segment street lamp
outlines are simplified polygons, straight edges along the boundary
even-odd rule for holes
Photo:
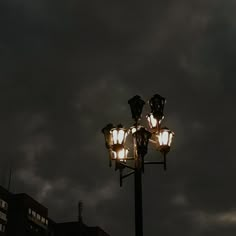
[[[163,165],[165,171],[166,169],[166,156],[170,149],[174,134],[173,132],[166,127],[161,127],[164,117],[164,107],[166,99],[156,93],[148,102],[151,112],[145,116],[149,125],[149,128],[145,128],[141,119],[143,107],[145,103],[140,96],[136,95],[128,101],[129,105],[130,105],[132,117],[135,121],[134,125],[127,129],[120,125],[116,126],[109,124],[101,130],[104,135],[106,148],[108,149],[109,157],[109,166],[112,167],[112,161],[115,161],[115,170],[119,170],[120,186],[122,186],[124,179],[134,174],[135,198],[135,236],[143,236],[142,189],[142,175],[144,172],[144,166],[147,164],[158,164]],[[149,142],[162,154],[163,161],[145,161],[145,157],[148,151]],[[128,136],[132,138],[132,147],[128,148],[127,140]],[[125,169],[129,169],[129,172],[125,173]],[[132,156],[128,155],[131,149]]]

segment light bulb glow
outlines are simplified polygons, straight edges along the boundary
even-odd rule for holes
[[[118,139],[118,144],[122,144],[124,139],[125,139],[125,131],[123,130],[119,130],[118,132],[117,141]]]
[[[113,129],[112,132],[113,144],[117,144],[118,136],[118,131],[115,129]]]
[[[119,151],[118,150],[117,156],[119,160],[122,160],[126,158],[128,153],[128,150],[127,149],[123,149]]]
[[[131,129],[131,133],[134,134],[136,131],[136,127],[132,127]]]
[[[127,159],[128,151],[128,149],[124,148],[121,149],[117,151],[113,151],[113,157],[114,159],[123,160]]]
[[[151,115],[147,116],[148,121],[150,126],[150,128],[154,128],[157,127],[158,122],[157,119],[152,115],[154,114],[149,114]]]
[[[127,131],[125,129],[121,128],[115,128],[111,130],[112,137],[113,141],[113,145],[118,144],[124,144],[125,141],[127,136]]]
[[[158,137],[158,139],[160,147],[165,147],[163,146],[169,147],[171,146],[172,140],[174,135],[175,134],[168,129],[166,128],[164,129],[162,129],[159,133],[157,137]]]
[[[160,134],[160,145],[168,145],[169,141],[168,142],[169,138],[169,133],[166,131],[164,131],[164,132]]]
[[[160,120],[154,117],[155,116],[151,113],[146,116],[146,117],[148,121],[149,127],[154,130],[158,130],[161,123],[164,118],[164,115]]]

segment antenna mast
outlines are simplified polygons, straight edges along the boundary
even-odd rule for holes
[[[78,221],[79,223],[83,223],[82,215],[83,209],[83,202],[81,201],[79,201],[78,206]]]
[[[10,191],[11,184],[12,172],[12,167],[10,166],[9,176],[8,181],[8,188],[7,189],[9,193]]]

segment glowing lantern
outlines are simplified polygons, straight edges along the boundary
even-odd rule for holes
[[[111,129],[111,134],[113,145],[119,144],[124,145],[124,143],[125,143],[128,132],[126,129],[124,129],[122,125],[119,125],[115,128]]]
[[[165,152],[165,153],[169,152],[171,144],[172,144],[172,140],[174,135],[175,134],[166,127],[165,127],[161,129],[157,136],[158,138],[158,142],[159,146],[158,148],[161,152]]]
[[[125,161],[127,158],[128,153],[128,149],[126,148],[119,148],[121,149],[117,149],[116,151],[113,151],[113,158],[120,161]]]
[[[161,123],[162,119],[158,120],[158,119],[154,117],[152,113],[151,113],[146,116],[149,124],[150,129],[151,129],[155,132],[159,130],[159,127]]]
[[[141,155],[143,157],[146,155],[148,146],[149,140],[151,136],[151,133],[148,131],[143,127],[142,127],[136,131],[133,135],[135,135],[136,140],[137,150],[138,155]]]

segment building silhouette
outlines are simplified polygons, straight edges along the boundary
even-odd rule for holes
[[[48,234],[48,209],[26,194],[11,194],[9,202],[9,217],[7,231],[7,235],[13,235],[38,236],[36,235],[47,236]]]
[[[90,227],[83,223],[82,218],[82,203],[79,204],[79,210],[78,221],[72,222],[68,222],[58,223],[54,221],[48,217],[48,209],[44,206],[28,195],[24,193],[16,194],[11,193],[2,187],[0,185],[0,236],[110,236],[99,227]]]
[[[76,222],[69,222],[61,223],[57,223],[55,227],[55,231],[54,231],[56,236],[76,236],[74,235],[83,236],[110,236],[99,227],[90,227],[85,225],[85,224],[75,221]]]
[[[0,236],[5,236],[6,234],[7,225],[8,219],[8,212],[9,192],[7,190],[0,186]]]

